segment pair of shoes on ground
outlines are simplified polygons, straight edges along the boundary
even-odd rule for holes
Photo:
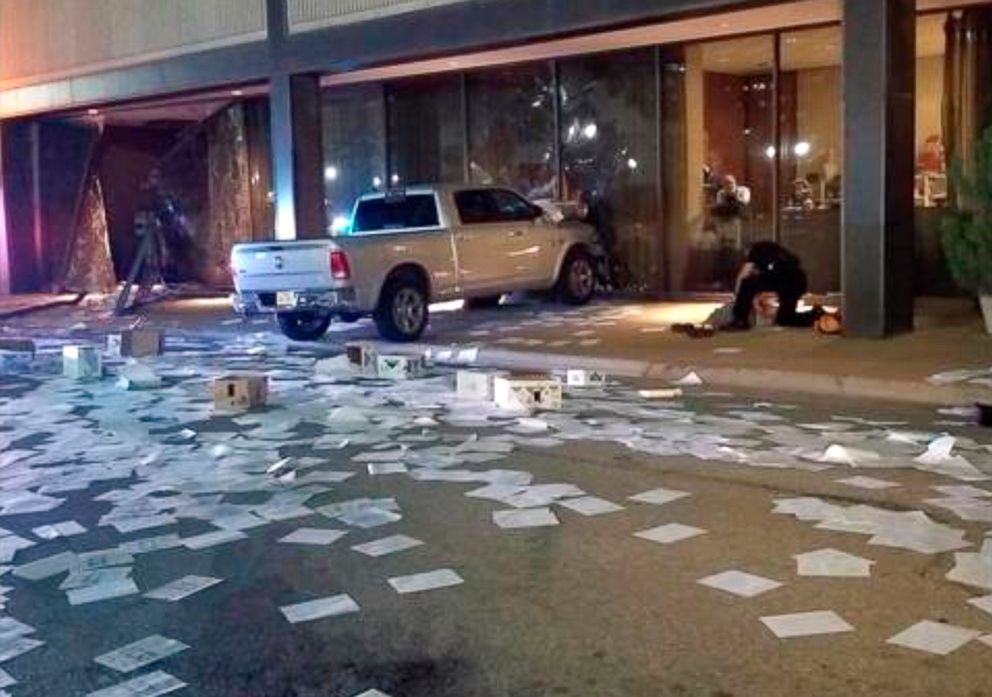
[[[675,333],[684,334],[691,338],[709,338],[715,335],[716,330],[713,326],[704,324],[697,325],[686,323],[678,323],[672,325],[671,330]]]

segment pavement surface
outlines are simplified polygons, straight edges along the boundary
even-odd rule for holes
[[[293,697],[352,697],[374,689],[392,697],[576,695],[585,697],[800,695],[990,695],[992,615],[967,603],[992,591],[949,581],[955,552],[922,553],[868,542],[868,536],[815,528],[815,522],[771,513],[777,498],[813,497],[842,508],[864,504],[889,512],[924,511],[932,522],[958,530],[974,553],[990,533],[992,514],[980,497],[969,521],[932,502],[935,487],[965,483],[915,466],[912,459],[942,432],[956,436],[956,451],[981,471],[967,484],[992,495],[992,436],[957,416],[914,405],[789,396],[773,392],[687,388],[685,398],[673,403],[644,401],[634,391],[643,381],[622,382],[602,391],[569,393],[563,414],[537,414],[551,426],[537,435],[506,414],[482,425],[443,418],[446,413],[468,418],[483,407],[428,407],[450,399],[450,374],[405,386],[351,378],[313,382],[313,360],[336,354],[332,343],[290,347],[258,325],[218,324],[215,303],[158,310],[154,322],[173,327],[166,356],[148,364],[171,375],[161,393],[129,393],[114,389],[112,379],[79,385],[47,372],[0,379],[0,458],[4,458],[0,527],[36,545],[13,555],[15,567],[65,551],[109,550],[130,540],[175,533],[182,539],[223,528],[220,518],[303,488],[308,514],[244,529],[245,538],[207,549],[170,548],[136,557],[132,576],[142,593],[189,573],[223,579],[217,585],[173,604],[132,595],[81,605],[68,605],[61,575],[35,582],[5,572],[6,615],[30,626],[43,645],[0,663],[18,683],[6,688],[12,696],[86,695],[157,668],[188,684],[177,695]],[[553,503],[558,526],[504,531],[491,516],[508,505],[463,495],[481,484],[415,480],[407,474],[369,475],[360,454],[408,443],[412,451],[438,446],[470,449],[478,442],[513,442],[513,450],[490,462],[455,464],[437,450],[406,458],[411,470],[512,470],[533,474],[534,484],[566,482],[624,508],[590,518]],[[267,371],[275,381],[274,406],[246,420],[202,413],[206,387],[201,377],[235,366]],[[93,662],[93,658],[154,633],[182,641],[191,648],[125,676]],[[887,640],[923,619],[974,630],[976,638],[944,657],[889,644]],[[371,440],[336,451],[315,449],[315,439],[329,436],[327,412],[345,403],[374,419],[395,419],[393,428],[367,427]],[[829,547],[874,561],[870,578],[799,577],[793,555]],[[763,616],[832,610],[854,628],[844,633],[780,640],[760,620]],[[317,508],[358,497],[394,498],[403,519],[366,530],[318,513]],[[894,431],[912,440],[878,467],[812,463],[807,457],[831,444],[880,449]],[[136,503],[172,511],[159,497],[180,499],[173,524],[126,534],[99,522],[110,511]],[[362,608],[356,613],[292,625],[279,607],[345,592]],[[701,585],[698,580],[729,569],[749,572],[784,585],[747,599]],[[65,463],[47,445],[67,429],[124,444],[111,455],[81,455]],[[465,581],[461,585],[408,595],[396,594],[386,579],[450,567]],[[374,559],[357,554],[350,546],[401,533],[425,542],[422,546]],[[699,527],[706,533],[667,546],[636,537],[633,533],[670,523]],[[345,529],[347,536],[327,546],[290,545],[277,540],[300,527]],[[88,319],[88,327],[61,327],[59,341],[98,337],[107,327],[92,308],[59,318]],[[280,457],[318,458],[300,469],[303,481],[274,482],[264,470]],[[66,499],[54,511],[8,514],[13,501],[45,493]],[[75,519],[87,533],[46,542],[32,532],[37,526]],[[661,487],[690,495],[663,505],[635,503],[627,497]],[[209,445],[234,442],[252,455],[225,468]],[[899,486],[871,491],[835,481],[856,474]],[[53,321],[36,318],[16,330],[51,337]],[[342,470],[354,476],[332,485],[301,484]],[[182,428],[196,431],[195,444],[174,444]],[[23,452],[43,454],[44,465],[24,467]],[[66,477],[82,479],[81,487],[59,488]],[[614,436],[633,424],[641,437]],[[165,455],[149,465],[141,459],[154,451]]]

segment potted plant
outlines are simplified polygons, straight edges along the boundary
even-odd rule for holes
[[[952,175],[958,194],[958,204],[944,219],[942,241],[949,268],[955,281],[961,289],[977,294],[981,305],[987,330],[992,335],[992,126],[989,126],[976,143],[974,168],[971,173],[965,174],[958,161]]]

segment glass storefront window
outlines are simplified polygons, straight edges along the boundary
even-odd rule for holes
[[[464,122],[460,75],[449,75],[399,81],[387,84],[388,122],[389,127],[390,185],[425,183],[460,182],[465,179],[464,152]]]
[[[555,145],[553,72],[550,63],[543,62],[471,73],[467,76],[470,176],[472,183],[502,185],[512,187],[531,199],[553,198],[555,191],[557,173],[554,158]]]
[[[680,205],[672,207],[680,219],[666,222],[669,258],[670,288],[681,291],[732,291],[736,272],[750,243],[773,236],[775,137],[773,126],[774,51],[773,36],[756,36],[684,46],[680,60],[663,62],[665,150],[678,157],[685,152],[684,191],[673,194],[673,186],[666,183],[666,200],[681,192]]]
[[[816,292],[830,292],[840,290],[840,230],[841,222],[842,122],[841,31],[839,26],[784,33],[780,37],[780,69],[778,82],[779,116],[779,236],[781,244],[800,257],[809,279],[809,290]]]
[[[382,84],[334,87],[323,94],[323,129],[325,206],[329,227],[333,233],[342,233],[350,227],[350,219],[356,199],[364,193],[383,188],[386,184],[385,125],[385,113]]]
[[[658,118],[655,82],[655,53],[652,48],[561,61],[559,65],[561,116],[561,146],[563,195],[566,200],[587,199],[602,242],[611,258],[615,286],[660,291],[664,284],[660,226],[657,213],[658,153]]]

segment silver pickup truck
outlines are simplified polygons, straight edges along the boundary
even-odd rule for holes
[[[236,289],[234,308],[242,314],[276,313],[282,331],[293,340],[315,340],[325,333],[334,316],[349,322],[366,315],[373,316],[381,336],[392,341],[415,341],[428,325],[429,303],[462,298],[480,305],[493,304],[507,292],[555,290],[562,301],[575,305],[587,303],[594,291],[597,248],[594,230],[584,223],[567,221],[556,208],[537,206],[509,189],[479,186],[424,186],[362,196],[356,203],[349,233],[323,239],[238,244],[232,249],[231,268]]]

